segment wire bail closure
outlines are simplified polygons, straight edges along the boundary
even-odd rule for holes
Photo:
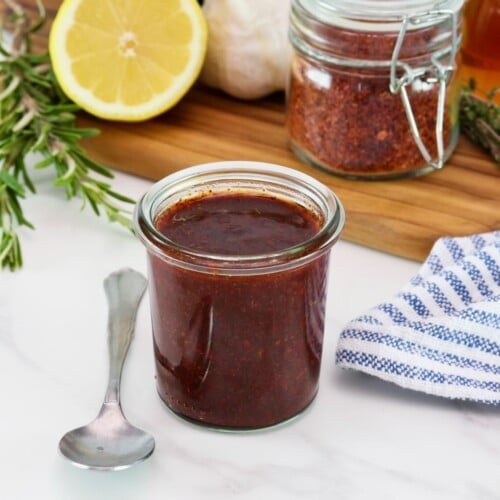
[[[443,126],[447,83],[455,69],[454,63],[460,41],[458,36],[457,21],[457,13],[450,10],[438,10],[420,14],[414,14],[403,17],[399,34],[393,51],[390,68],[390,91],[394,94],[400,94],[412,135],[419,150],[426,162],[433,168],[437,170],[442,168],[444,163],[444,147]],[[417,68],[412,68],[409,64],[399,61],[399,55],[409,25],[416,25],[427,22],[441,19],[449,18],[451,23],[452,38],[450,47],[432,54],[430,66]],[[433,159],[422,139],[411,105],[406,87],[417,80],[430,84],[439,84],[435,131],[437,151],[437,158]],[[405,72],[399,79],[397,76],[397,71],[400,67]],[[443,64],[439,61],[448,54],[448,64]]]

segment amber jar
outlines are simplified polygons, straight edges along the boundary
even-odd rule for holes
[[[458,138],[458,108],[460,89],[456,73],[460,40],[462,0],[380,2],[376,0],[292,0],[289,34],[294,51],[287,94],[287,114],[286,121],[290,147],[302,160],[336,174],[352,178],[375,179],[422,175],[442,167],[456,145]]]
[[[136,233],[147,249],[149,268],[149,287],[158,393],[170,410],[190,421],[212,427],[235,430],[257,429],[282,423],[301,413],[313,401],[318,389],[322,348],[327,280],[330,250],[339,237],[344,223],[344,211],[340,202],[326,186],[298,171],[270,164],[234,161],[209,164],[188,168],[170,175],[152,186],[137,205],[135,221]],[[306,220],[314,221],[308,237],[291,246],[283,244],[282,236],[292,230],[302,232]],[[262,202],[283,205],[294,214],[290,219],[260,206]],[[168,213],[185,239],[166,231],[163,222]],[[200,208],[204,201],[221,203],[216,212]],[[194,202],[197,211],[178,211]],[[217,251],[208,241],[214,239]]]
[[[474,90],[477,95],[483,98],[487,98],[490,91],[494,88],[500,86],[500,0],[466,0],[464,11],[464,23],[462,51],[462,65],[460,73],[463,85],[468,85],[470,78],[474,79]],[[500,105],[500,92],[497,92],[493,98],[494,102]]]

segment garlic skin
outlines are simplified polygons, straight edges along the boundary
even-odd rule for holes
[[[204,64],[200,77],[201,81],[209,86],[217,88],[235,97],[243,99],[256,99],[285,88],[287,83],[291,53],[291,47],[288,40],[288,21],[290,0],[204,0],[203,10],[208,27],[208,45]]]

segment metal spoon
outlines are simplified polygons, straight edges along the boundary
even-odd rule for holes
[[[110,364],[108,384],[103,404],[96,419],[87,425],[73,430],[65,434],[59,443],[61,453],[74,464],[83,468],[99,470],[117,470],[126,468],[149,457],[154,451],[155,443],[152,436],[128,423],[122,411],[120,401],[120,382],[123,365],[133,334],[138,306],[145,291],[147,282],[141,274],[131,269],[123,269],[113,273],[105,279],[104,285],[109,307],[108,330],[108,340]]]

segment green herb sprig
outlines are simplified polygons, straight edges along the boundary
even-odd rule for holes
[[[461,131],[465,133],[473,143],[488,151],[500,167],[500,107],[492,101],[496,93],[500,92],[500,88],[493,88],[488,94],[486,99],[482,99],[473,93],[475,86],[474,80],[471,80],[468,87],[462,90],[460,106],[460,123]]]
[[[11,12],[7,19],[11,37],[8,49],[0,27],[0,267],[15,270],[22,267],[23,261],[18,228],[24,226],[33,229],[33,224],[25,217],[21,203],[27,194],[37,192],[26,165],[28,155],[35,154],[35,169],[53,168],[55,172],[54,184],[64,190],[68,199],[76,197],[82,199],[84,207],[88,203],[97,215],[104,211],[109,220],[131,228],[130,211],[125,209],[123,203],[135,203],[132,199],[115,192],[106,180],[114,176],[109,169],[89,158],[79,143],[82,139],[99,134],[98,129],[78,128],[75,113],[79,108],[64,95],[53,73],[48,52],[35,55],[31,49],[31,35],[42,27],[45,21],[45,11],[42,2],[37,0],[41,20],[33,24],[18,3],[13,0],[4,0]]]

